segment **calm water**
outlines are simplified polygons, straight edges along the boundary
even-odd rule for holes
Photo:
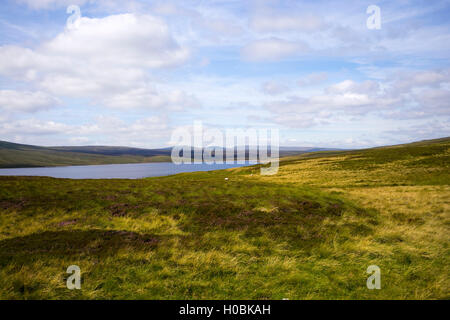
[[[205,171],[224,169],[245,166],[237,164],[225,164],[221,165],[217,164],[212,165],[202,164],[185,164],[177,165],[167,162],[162,163],[151,163],[129,164],[96,165],[80,166],[50,167],[0,169],[0,176],[46,176],[58,178],[83,179],[109,179],[113,178],[134,179],[157,176],[166,176],[184,172]]]

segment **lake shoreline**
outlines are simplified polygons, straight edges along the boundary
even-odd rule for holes
[[[0,168],[0,176],[47,177],[65,179],[72,179],[76,180],[83,179],[139,179],[151,177],[168,176],[180,173],[210,171],[227,169],[252,165],[248,163],[244,164],[175,164],[171,162],[151,162],[149,163],[106,164],[98,165],[85,165],[63,166],[41,167],[11,168]]]

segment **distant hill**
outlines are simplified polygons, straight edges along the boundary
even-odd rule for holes
[[[286,156],[293,155],[297,155],[301,154],[314,152],[331,151],[346,151],[343,149],[331,148],[327,148],[307,147],[280,147],[279,150],[280,156],[284,157]]]
[[[36,167],[51,166],[84,165],[107,164],[130,163],[163,162],[171,161],[170,157],[172,148],[147,149],[139,148],[107,146],[68,146],[46,147],[29,145],[0,141],[0,168]],[[320,151],[336,151],[340,149],[315,148],[309,147],[280,147],[280,157],[288,156]],[[248,158],[248,148],[246,148],[246,155]],[[226,153],[226,149],[224,149],[224,157]]]
[[[121,147],[94,146],[78,147],[44,147],[12,143],[3,141],[0,141],[0,168],[27,167],[57,166],[107,164],[130,163],[161,162],[170,161],[171,148],[161,149],[145,149]]]
[[[125,147],[103,146],[66,146],[62,147],[52,147],[49,149],[61,151],[82,153],[95,154],[108,155],[112,156],[131,155],[148,157],[165,155],[166,156],[170,156],[171,152],[171,148],[152,149],[148,149]]]

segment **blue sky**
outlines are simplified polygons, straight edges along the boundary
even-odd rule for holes
[[[0,140],[41,145],[122,145],[142,147],[167,147],[172,132],[178,127],[188,127],[199,120],[208,128],[279,128],[281,145],[359,148],[450,136],[450,1],[242,1],[226,0],[199,1],[7,0],[0,3]],[[379,6],[381,14],[381,29],[369,29],[365,23],[371,15],[366,12],[369,5]],[[82,14],[75,24],[66,23],[70,15],[66,11],[69,5],[78,5]]]

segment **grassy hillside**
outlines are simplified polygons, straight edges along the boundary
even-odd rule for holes
[[[81,298],[204,299],[324,299],[450,299],[450,293],[450,231],[450,178],[449,174],[450,138],[406,145],[349,152],[324,152],[291,157],[282,162],[279,173],[273,176],[260,176],[258,167],[254,167],[135,180],[70,180],[32,177],[0,177],[0,298],[25,299]],[[65,285],[67,267],[74,264],[80,266],[82,274],[82,290],[68,290]],[[381,268],[381,290],[368,290],[366,286],[366,268],[374,264]]]
[[[170,161],[170,151],[166,149],[151,150],[143,149],[118,147],[42,147],[11,143],[0,141],[0,168],[34,167],[51,166],[83,165],[130,163],[157,162]]]

